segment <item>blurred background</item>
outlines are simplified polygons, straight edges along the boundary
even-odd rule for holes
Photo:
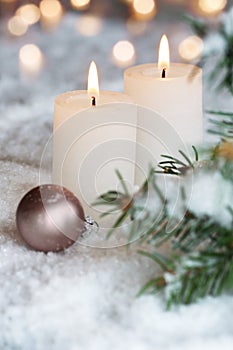
[[[91,13],[96,15],[118,17],[124,19],[133,18],[137,20],[146,21],[153,19],[157,15],[163,15],[165,11],[167,16],[169,11],[173,16],[181,11],[187,10],[195,14],[206,16],[215,16],[224,9],[228,7],[227,0],[59,0],[34,0],[30,1],[20,0],[0,0],[0,12],[2,18],[14,15],[19,8],[27,4],[35,5],[22,9],[29,19],[30,16],[31,18],[30,22],[36,22],[36,18],[40,16],[42,21],[49,18],[55,22],[55,16],[58,23],[62,15],[66,11],[73,11]]]
[[[1,77],[9,78],[18,74],[18,78],[22,81],[35,78],[45,85],[52,84],[54,93],[79,88],[86,88],[86,71],[91,60],[96,60],[99,67],[104,89],[123,90],[123,70],[131,65],[139,63],[149,63],[157,60],[157,51],[160,38],[164,32],[168,35],[171,48],[171,61],[179,61],[197,63],[204,49],[202,22],[200,22],[200,30],[195,32],[183,18],[184,14],[200,18],[211,28],[216,27],[223,13],[227,11],[233,4],[233,0],[40,0],[27,1],[21,0],[0,0],[0,65]],[[221,41],[216,44],[221,46]]]

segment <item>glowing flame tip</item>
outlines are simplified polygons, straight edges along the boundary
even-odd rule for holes
[[[163,69],[165,68],[168,69],[170,65],[170,52],[168,40],[166,35],[163,35],[160,42],[159,51],[158,66],[159,70],[160,68]]]
[[[91,97],[92,96],[98,97],[99,95],[99,81],[98,76],[97,67],[94,61],[92,61],[89,68],[88,81],[88,93]]]

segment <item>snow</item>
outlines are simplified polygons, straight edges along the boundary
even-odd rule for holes
[[[163,32],[169,33],[171,38],[186,30],[181,24],[177,27],[172,23],[166,24],[155,22],[143,37],[134,37],[126,33],[124,24],[106,21],[100,34],[96,37],[85,38],[75,31],[76,17],[68,14],[56,32],[43,33],[36,26],[24,37],[17,39],[7,38],[2,34],[0,40],[0,64],[1,70],[0,93],[1,131],[0,135],[1,153],[0,181],[1,185],[0,208],[0,311],[0,350],[45,350],[75,350],[79,349],[96,350],[122,350],[126,349],[143,350],[206,350],[232,349],[233,339],[233,326],[232,322],[233,304],[232,297],[225,295],[218,298],[205,298],[194,305],[175,307],[169,312],[165,310],[165,304],[162,296],[145,296],[138,298],[134,297],[144,283],[156,272],[156,266],[146,258],[137,254],[138,245],[134,243],[129,250],[124,247],[104,249],[90,247],[84,238],[64,252],[44,254],[32,251],[22,241],[16,231],[15,224],[15,211],[20,199],[28,190],[42,182],[48,182],[50,178],[51,162],[51,153],[48,148],[45,158],[41,158],[45,147],[52,133],[53,118],[52,113],[54,96],[60,92],[85,87],[87,65],[93,58],[101,68],[101,84],[103,89],[123,90],[123,70],[113,66],[109,59],[112,46],[116,41],[124,38],[132,40],[137,50],[137,62],[149,62],[155,59],[155,46]],[[22,80],[18,68],[18,51],[21,46],[30,42],[37,44],[45,55],[46,63],[41,75],[33,81]],[[220,97],[215,99],[213,108],[222,104]]]
[[[232,226],[232,216],[229,209],[232,207],[233,190],[232,181],[227,180],[217,171],[207,171],[196,171],[193,177],[192,188],[189,200],[188,201],[188,209],[198,216],[203,215],[208,215],[218,222],[221,226],[231,228]],[[206,198],[209,200],[203,200],[200,206],[200,190],[202,198]],[[187,183],[186,186],[187,189]]]

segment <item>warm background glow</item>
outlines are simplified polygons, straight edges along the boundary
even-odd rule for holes
[[[213,15],[223,10],[227,4],[227,0],[199,0],[198,3],[199,8],[204,12],[202,13],[211,14]]]
[[[189,36],[189,37],[182,41],[179,46],[179,53],[180,55],[184,60],[191,61],[196,59],[199,58],[202,53],[204,45],[202,39],[196,36]]]
[[[8,22],[8,29],[11,34],[16,36],[20,36],[26,33],[28,29],[28,26],[26,22],[19,16],[15,16],[11,18],[10,19]]]
[[[18,0],[0,0],[0,17],[3,26],[2,35],[8,35],[8,40],[20,41],[20,45],[28,44],[29,40],[37,43],[43,30],[56,30],[59,25],[66,27],[75,35],[74,45],[80,54],[85,51],[85,46],[91,43],[93,51],[88,60],[99,59],[98,45],[100,40],[106,39],[104,55],[106,62],[110,60],[112,65],[123,69],[131,65],[149,62],[158,62],[157,53],[149,56],[148,46],[144,46],[143,40],[148,35],[152,36],[151,27],[154,32],[150,44],[152,48],[157,47],[159,38],[163,31],[169,35],[171,46],[172,61],[178,61],[197,62],[203,53],[204,39],[201,32],[195,35],[191,35],[190,26],[180,18],[183,13],[202,17],[208,28],[215,24],[221,14],[231,6],[230,0],[96,0],[34,0],[30,1]],[[52,60],[46,48],[43,53],[37,48],[29,46],[19,59],[24,71],[40,71],[46,57],[49,66]],[[168,68],[168,61],[160,54],[159,68]],[[113,32],[105,33],[107,21],[111,23]],[[73,47],[71,43],[67,49],[72,56]],[[25,61],[26,57],[33,57],[31,67],[29,61]],[[57,52],[61,52],[62,48],[57,45]],[[138,45],[143,47],[143,50],[137,51]],[[67,12],[71,13],[70,16],[63,16]],[[82,66],[86,66],[86,62],[81,62]],[[76,61],[73,65],[79,65]],[[69,39],[67,34],[67,44]]]
[[[102,21],[105,17],[111,20],[119,19],[124,20],[128,31],[135,36],[144,35],[151,22],[158,18],[158,21],[168,20],[169,23],[179,19],[182,24],[181,13],[188,13],[195,15],[199,15],[210,19],[228,9],[233,5],[232,0],[157,0],[34,0],[30,1],[18,0],[0,0],[0,18],[5,18],[9,21],[13,16],[20,16],[29,27],[40,21],[42,28],[56,28],[61,21],[64,13],[68,11],[76,14],[85,16],[82,21],[78,17],[76,29],[81,35],[88,36],[95,36],[100,32],[102,25]],[[15,19],[8,25],[8,31],[13,35],[20,36],[26,33],[28,28],[17,19]]]
[[[40,4],[40,9],[42,18],[42,22],[46,28],[47,25],[48,27],[58,24],[63,14],[63,9],[61,3],[57,0],[42,0]]]
[[[16,15],[20,16],[29,26],[38,22],[40,18],[40,11],[38,7],[36,5],[32,4],[28,4],[26,5],[20,6],[16,12]]]
[[[156,6],[155,0],[133,0],[132,5],[134,15],[137,19],[142,20],[147,20],[151,19],[155,16],[157,7]]]
[[[114,46],[112,52],[113,60],[116,65],[120,67],[125,67],[129,65],[134,63],[135,59],[135,49],[132,43],[128,41],[118,41]]]
[[[90,4],[90,0],[70,0],[70,2],[73,8],[80,10],[83,10],[88,8]]]
[[[36,45],[32,44],[27,44],[22,47],[19,52],[19,60],[21,72],[25,77],[32,77],[37,75],[41,69],[43,64],[43,55],[40,49]]]

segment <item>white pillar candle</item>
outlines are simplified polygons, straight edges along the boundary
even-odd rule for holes
[[[143,157],[138,148],[137,153],[137,163],[143,168],[148,167],[148,163],[156,163],[160,159],[159,155],[162,153],[177,155],[178,150],[185,146],[196,145],[202,142],[203,134],[203,129],[202,92],[202,71],[199,67],[187,64],[181,64],[169,63],[169,48],[165,35],[161,40],[159,58],[159,64],[145,64],[132,67],[126,70],[124,75],[125,91],[137,104],[153,110],[159,113],[165,120],[169,127],[165,128],[158,125],[153,120],[152,116],[148,117],[146,111],[142,109],[138,116],[138,125],[137,142],[138,146],[145,145],[149,147],[149,152],[155,156]],[[159,138],[161,142],[156,142],[151,150],[151,144],[148,140],[147,133],[154,134],[154,138]],[[150,120],[150,126],[145,124]],[[155,114],[158,120],[158,114]],[[136,172],[136,179],[138,177]],[[147,171],[147,169],[142,170]]]
[[[54,113],[53,161],[53,182],[65,186],[77,195],[83,205],[86,215],[91,215],[95,220],[99,221],[99,208],[91,206],[98,196],[109,190],[119,190],[119,181],[115,172],[116,169],[120,170],[127,183],[133,186],[134,180],[134,165],[136,154],[136,108],[129,97],[121,93],[106,91],[97,91],[95,85],[89,86],[89,93],[86,91],[73,91],[62,94],[55,98]]]

